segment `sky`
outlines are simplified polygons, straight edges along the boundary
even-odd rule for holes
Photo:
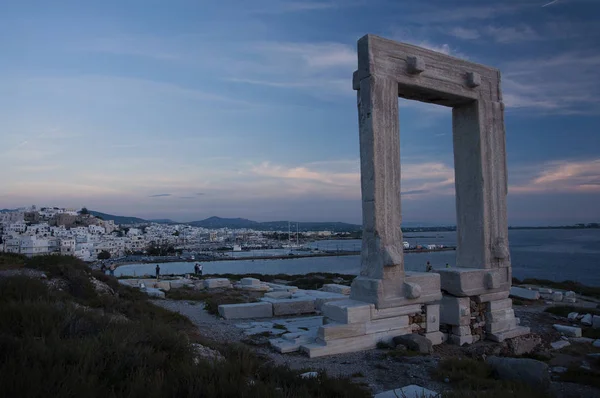
[[[368,33],[427,48],[501,69],[504,100],[509,178],[508,212],[510,225],[556,225],[600,221],[600,29],[598,0],[464,1],[330,0],[326,1],[262,0],[245,1],[159,0],[51,1],[3,0],[0,11],[0,209],[34,205],[93,209],[111,214],[190,221],[213,216],[269,220],[362,222],[357,111],[351,80],[357,66],[356,41]],[[455,224],[454,178],[450,108],[400,99],[400,119],[403,221],[435,224]]]

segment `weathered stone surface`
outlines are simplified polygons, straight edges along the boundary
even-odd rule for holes
[[[430,341],[431,341],[432,345],[437,345],[441,344],[446,341],[447,341],[448,337],[447,335],[439,331],[435,331],[437,332],[430,332],[425,334],[425,337]]]
[[[374,398],[399,398],[397,397],[406,398],[438,398],[441,396],[436,392],[417,385],[409,385],[404,387],[396,389],[383,392],[375,395]]]
[[[594,341],[593,346],[597,348],[600,348],[600,339],[598,339]]]
[[[567,318],[572,321],[575,321],[579,315],[577,312],[572,312],[568,314]]]
[[[247,277],[246,278],[242,278],[240,281],[241,284],[245,286],[257,286],[261,284],[261,282],[259,279]]]
[[[596,315],[594,315],[593,318],[592,327],[595,329],[600,329],[600,316]]]
[[[468,297],[459,298],[447,295],[443,295],[440,306],[440,324],[457,325],[455,326],[464,325],[468,325],[470,322],[470,301]]]
[[[553,290],[548,288],[540,288],[537,290],[541,293],[539,294],[552,294],[553,292]]]
[[[570,303],[576,303],[577,301],[578,300],[574,297],[564,297],[563,300],[563,302]]]
[[[407,315],[392,318],[388,318],[377,320],[373,320],[366,323],[366,333],[375,333],[396,330],[396,329],[407,328],[409,325],[409,318]]]
[[[403,345],[409,350],[418,352],[424,354],[430,354],[433,352],[432,343],[430,340],[423,336],[416,334],[407,334],[392,338],[394,345]]]
[[[349,323],[366,322],[370,320],[372,304],[367,303],[354,300],[347,299],[327,303],[323,305],[321,310],[324,316],[341,323]]]
[[[426,306],[426,331],[427,333],[439,331],[440,321],[440,304],[432,304]]]
[[[572,337],[568,339],[570,342],[579,343],[591,344],[595,341],[593,338],[581,337]]]
[[[462,345],[469,344],[467,345],[473,344],[474,340],[474,336],[469,334],[470,335],[460,335],[450,334],[448,340],[450,344],[462,346]]]
[[[161,290],[165,291],[169,291],[171,288],[171,283],[168,281],[161,281],[156,283],[155,282],[155,287]]]
[[[324,284],[321,290],[327,292],[337,293],[339,294],[350,295],[351,290],[350,286],[335,284]]]
[[[393,331],[370,334],[342,339],[333,340],[326,342],[317,340],[314,343],[301,345],[301,350],[307,353],[310,358],[345,353],[366,350],[375,348],[377,343],[381,341],[389,343],[395,335],[396,336],[406,334],[408,331],[404,329],[398,329]]]
[[[273,311],[274,316],[292,315],[312,313],[315,312],[315,300],[310,298],[308,299],[298,298],[300,299],[276,299],[272,301]]]
[[[371,319],[375,320],[378,319],[388,318],[400,316],[405,315],[411,315],[419,313],[422,311],[423,305],[421,304],[413,304],[399,307],[395,307],[382,309],[378,309],[373,306],[371,310]]]
[[[268,302],[257,302],[255,303],[232,304],[220,305],[218,307],[219,314],[226,319],[239,319],[258,318],[273,317],[273,305]]]
[[[558,340],[558,341],[550,343],[551,347],[555,350],[559,350],[565,347],[570,346],[570,342],[565,340]]]
[[[510,296],[531,300],[537,300],[541,297],[538,291],[522,288],[514,286],[510,288]]]
[[[535,388],[543,389],[547,389],[550,384],[549,369],[546,363],[532,359],[526,358],[502,358],[494,356],[487,358],[486,362],[491,366],[500,379],[521,382],[529,385]]]
[[[318,331],[318,337],[325,341],[341,339],[358,336],[366,334],[366,323],[353,323],[349,324],[335,323],[328,323],[328,324],[321,326]]]
[[[519,356],[533,352],[541,346],[542,340],[540,336],[536,335],[530,335],[528,336],[522,336],[511,339],[508,343],[508,346],[511,353],[516,356]]]
[[[568,291],[564,293],[564,297],[567,298],[576,298],[576,293],[572,291]]]
[[[492,312],[502,310],[507,310],[512,309],[512,300],[507,298],[508,299],[497,300],[488,302],[487,307],[488,312]]]
[[[212,288],[227,288],[231,287],[231,282],[226,278],[210,278],[204,280],[204,284],[205,288],[211,289]]]
[[[317,378],[318,376],[318,372],[307,372],[305,373],[300,374],[301,379],[302,378]]]
[[[554,292],[551,297],[552,301],[559,302],[561,302],[563,299],[563,293],[559,292]]]
[[[511,339],[520,336],[526,335],[530,333],[530,328],[522,326],[517,326],[514,328],[509,330],[487,334],[487,339],[498,342],[502,342],[508,339]]]
[[[276,299],[288,299],[292,297],[292,293],[288,291],[275,291],[271,292],[265,293],[264,297]]]
[[[577,327],[566,326],[564,325],[555,324],[553,325],[554,329],[568,337],[581,337],[582,333],[581,328]]]
[[[505,299],[509,297],[509,290],[505,290],[507,291],[502,291],[494,293],[484,294],[478,295],[473,297],[474,300],[478,303],[482,303],[501,300]]]
[[[437,269],[436,272],[440,273],[441,279],[441,288],[450,294],[461,297],[478,295],[508,290],[510,285],[509,273],[507,268],[497,269],[492,271],[488,269],[464,268],[455,267],[451,268]]]
[[[583,316],[580,322],[582,323],[580,324],[587,326],[591,326],[593,322],[593,318],[591,314],[587,314]]]
[[[157,288],[147,287],[141,290],[151,297],[163,298],[164,300],[165,296],[165,293]]]
[[[332,296],[328,297],[324,297],[316,298],[315,303],[315,309],[318,311],[322,311],[322,308],[324,304],[330,302],[343,300],[348,299],[346,295],[338,295],[334,293],[331,293]]]

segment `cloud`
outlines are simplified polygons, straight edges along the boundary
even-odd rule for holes
[[[508,43],[529,41],[542,39],[542,37],[531,27],[527,25],[522,25],[518,26],[505,27],[487,26],[484,31],[487,35],[493,38],[496,42],[505,44]]]
[[[147,196],[149,197],[153,197],[151,198],[160,197],[169,197],[173,195],[169,193],[164,193],[162,194],[155,194]]]
[[[504,102],[508,108],[531,108],[555,114],[600,114],[600,99],[597,94],[600,90],[600,55],[596,52],[591,50],[587,52],[571,51],[549,57],[530,58],[506,63],[503,68],[502,86],[504,93]]]
[[[195,195],[200,196],[202,196],[206,194],[201,192],[200,193],[196,193]]]
[[[546,193],[550,192],[554,193],[595,192],[600,192],[600,159],[589,159],[591,160],[573,161],[564,160],[550,162],[537,166],[538,170],[528,181],[515,185],[509,186],[509,191],[518,194],[541,193]]]
[[[467,29],[459,27],[458,27],[451,29],[448,33],[453,36],[461,39],[470,40],[476,39],[480,37],[480,36],[479,32],[475,29]]]

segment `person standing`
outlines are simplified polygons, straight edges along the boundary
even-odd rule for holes
[[[156,266],[156,279],[159,279],[160,275],[160,266],[158,263]]]
[[[198,263],[195,263],[194,267],[194,271],[195,275],[198,275],[199,274],[199,270]]]
[[[198,270],[199,276],[202,276],[203,272],[203,265],[199,263],[198,266]]]
[[[426,268],[426,272],[431,272],[433,268],[432,267],[432,266],[429,261],[427,261]]]

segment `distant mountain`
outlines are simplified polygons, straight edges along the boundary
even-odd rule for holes
[[[203,220],[197,221],[188,222],[187,224],[197,227],[210,228],[208,229],[228,228],[236,229],[240,228],[257,229],[260,224],[258,222],[242,218],[225,218],[217,217],[213,216]]]
[[[243,228],[267,231],[286,231],[288,228],[288,221],[259,222],[242,218],[229,218],[211,217],[206,219],[187,223],[189,225],[212,229],[224,228],[239,229]],[[298,231],[304,231],[327,230],[337,232],[354,231],[358,231],[363,228],[359,225],[337,222],[298,222]],[[290,228],[295,231],[296,229],[296,223],[291,223]]]
[[[94,216],[99,217],[106,221],[113,220],[117,224],[130,224],[147,223],[150,221],[135,217],[119,216],[108,214],[96,211],[90,210],[89,209],[89,213]]]
[[[161,224],[180,224],[170,219],[148,219],[150,220],[146,220],[149,222]]]
[[[4,213],[16,211],[19,209],[0,209],[0,213]]]

